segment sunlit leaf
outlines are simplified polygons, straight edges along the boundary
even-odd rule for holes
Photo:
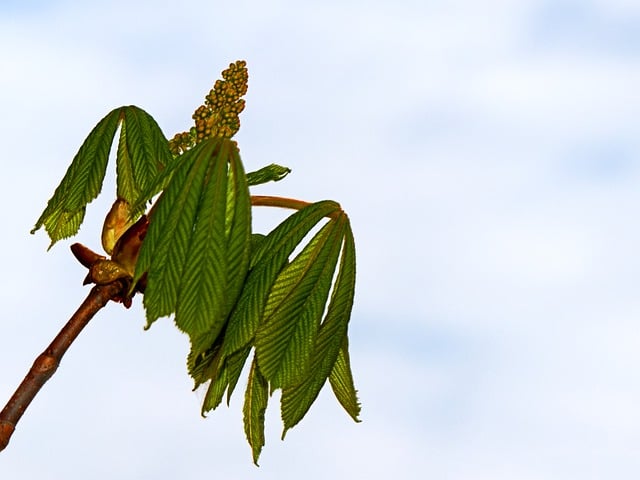
[[[83,220],[87,204],[97,197],[101,190],[112,144],[119,124],[121,123],[121,129],[117,152],[116,179],[118,197],[131,204],[135,202],[145,202],[160,190],[149,192],[146,198],[140,199],[140,193],[153,184],[158,174],[172,157],[166,139],[154,119],[140,108],[133,106],[125,106],[113,110],[98,123],[85,140],[31,233],[44,226],[51,240],[50,247],[58,241],[76,234]]]
[[[167,187],[156,203],[147,233],[141,248],[134,277],[134,285],[148,271],[147,284],[144,297],[144,305],[146,309],[148,326],[159,317],[170,315],[174,312],[194,222],[208,164],[207,156],[213,155],[217,145],[211,142],[190,150],[181,157],[181,163]]]
[[[265,443],[264,429],[265,421],[265,415],[268,399],[268,384],[266,380],[262,375],[254,358],[249,375],[248,384],[245,395],[245,401],[243,409],[244,425],[245,433],[248,441],[252,449],[254,463],[257,464],[260,453]]]
[[[256,171],[247,173],[248,186],[253,186],[266,183],[272,181],[276,182],[281,180],[292,171],[288,168],[275,164],[271,164]]]
[[[298,383],[309,367],[310,358],[329,293],[341,245],[346,222],[343,215],[336,220],[332,219],[319,231],[296,258],[291,261],[279,274],[270,291],[264,310],[262,323],[256,333],[255,343],[257,360],[262,373],[269,382],[272,389],[289,386]]]
[[[316,338],[308,375],[300,384],[283,389],[281,400],[281,414],[284,425],[283,438],[288,430],[297,424],[301,420],[317,397],[321,389],[334,367],[347,330],[352,307],[355,288],[355,247],[351,230],[347,228],[345,234],[341,260],[327,312]]]
[[[359,422],[359,416],[361,407],[357,397],[357,392],[355,388],[350,363],[347,334],[345,335],[334,366],[329,377],[330,384],[335,395],[339,402],[355,422]]]
[[[206,332],[214,338],[222,327],[239,293],[248,268],[250,248],[250,205],[246,177],[235,144],[229,140],[216,138],[205,141],[181,157],[182,166],[176,171],[159,200],[150,221],[150,225],[136,267],[136,279],[148,272],[144,303],[149,324],[158,318],[176,312],[175,320],[178,327],[193,337]],[[229,195],[235,199],[228,203]]]
[[[145,193],[155,182],[158,176],[172,160],[172,155],[168,146],[168,141],[153,118],[143,110],[134,106],[123,107],[123,119],[118,147],[117,166],[117,195],[132,204],[148,200],[159,191]],[[149,198],[140,198],[143,191]]]
[[[121,114],[121,107],[113,110],[102,119],[93,129],[83,143],[49,202],[31,232],[33,234],[43,225],[51,240],[50,248],[58,241],[76,234],[84,218],[86,205],[98,196],[101,190],[111,147]]]
[[[253,338],[262,317],[264,306],[271,288],[280,271],[286,264],[289,256],[306,235],[322,218],[340,210],[339,204],[331,201],[322,201],[310,205],[294,213],[267,235],[260,243],[255,252],[251,257],[251,269],[247,278],[241,294],[229,320],[225,336],[223,351],[225,357],[249,345]]]

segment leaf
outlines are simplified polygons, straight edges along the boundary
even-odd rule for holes
[[[113,110],[102,119],[89,134],[83,143],[42,214],[31,231],[32,235],[43,225],[51,240],[50,248],[59,240],[70,237],[76,234],[84,218],[86,205],[98,196],[101,190],[111,147],[116,130],[121,117],[122,109],[118,108]]]
[[[317,397],[321,389],[334,367],[347,330],[353,302],[355,287],[355,247],[352,233],[350,227],[346,229],[340,264],[327,312],[318,334],[314,347],[309,374],[300,384],[283,389],[281,400],[281,414],[284,425],[283,438],[288,430],[297,424],[304,416]]]
[[[156,203],[150,223],[138,257],[133,283],[134,285],[148,271],[147,284],[143,301],[147,315],[147,327],[158,318],[172,314],[175,310],[180,282],[198,206],[208,162],[198,158],[199,154],[213,156],[216,145],[207,143],[190,150],[181,157],[180,167],[172,177],[170,182]]]
[[[220,355],[216,355],[214,365],[215,372],[211,379],[207,392],[205,396],[201,410],[202,414],[208,411],[215,409],[220,404],[225,391],[228,385],[228,374],[226,366],[219,364]]]
[[[249,265],[250,243],[250,202],[246,178],[235,143],[227,139],[215,138],[203,142],[182,156],[182,166],[177,169],[155,207],[136,267],[134,282],[148,271],[144,301],[149,325],[158,318],[175,312],[176,325],[193,338],[206,332],[213,339],[220,332],[242,286]],[[234,202],[227,202],[230,196],[234,198]]]
[[[51,240],[50,248],[59,240],[76,234],[83,220],[87,204],[97,197],[101,190],[113,140],[119,124],[122,123],[118,144],[116,165],[118,198],[122,199],[131,204],[135,202],[143,204],[160,191],[159,189],[148,191],[158,175],[172,158],[167,141],[154,119],[142,109],[134,106],[124,106],[113,110],[98,123],[85,140],[31,233],[35,233],[43,224]],[[139,209],[134,212],[136,218],[143,212]],[[139,198],[142,191],[148,196]]]
[[[268,399],[268,383],[261,373],[254,357],[249,375],[247,388],[245,394],[245,401],[243,409],[244,427],[247,439],[252,449],[254,463],[258,466],[258,460],[261,450],[265,443],[264,429],[265,421],[265,415]]]
[[[132,175],[132,180],[126,179],[127,183],[132,181],[135,189],[134,195],[130,198],[123,197],[132,204],[138,202],[140,193],[152,185],[159,173],[163,171],[168,164],[172,162],[173,157],[169,149],[167,140],[156,121],[145,111],[135,106],[124,107],[123,129],[126,127],[126,145],[128,153],[124,160],[130,161],[130,167],[125,170]],[[118,182],[120,182],[120,174],[118,174]],[[156,195],[157,191],[150,196]]]
[[[272,181],[276,182],[281,180],[291,172],[291,169],[275,164],[271,164],[256,171],[247,173],[247,181],[249,186],[253,186],[266,183]]]
[[[327,300],[342,242],[346,220],[343,215],[336,220],[332,219],[318,232],[300,254],[281,271],[271,289],[264,310],[262,323],[256,333],[255,342],[257,360],[261,370],[273,389],[290,386],[298,383],[309,367],[310,358]]]
[[[330,383],[334,393],[339,402],[355,422],[360,422],[359,417],[361,407],[357,397],[357,392],[354,385],[353,376],[351,371],[348,347],[348,338],[345,334],[337,359],[329,378]]]
[[[220,158],[210,166],[210,176],[206,182],[192,238],[176,307],[176,323],[184,332],[220,331],[237,299],[245,279],[249,264],[251,233],[250,198],[244,170],[234,143],[225,140],[221,142]]]
[[[236,386],[247,358],[251,350],[250,346],[242,350],[237,351],[225,359],[225,365],[227,368],[228,379],[227,400],[227,404],[229,404],[231,399],[232,394]]]
[[[209,350],[195,358],[189,354],[189,373],[195,381],[194,390],[208,381],[210,381],[203,403],[201,410],[203,415],[207,412],[218,407],[226,389],[227,391],[227,404],[229,404],[232,394],[236,386],[248,355],[252,347],[248,347],[233,354],[223,363],[221,361],[220,348],[221,342],[220,335],[216,341]],[[199,350],[192,348],[192,354]]]
[[[228,322],[222,354],[226,357],[250,344],[262,317],[264,306],[271,288],[277,276],[286,263],[289,256],[311,229],[324,217],[340,211],[340,205],[331,201],[322,201],[310,205],[296,212],[287,218],[263,239],[251,257],[251,268],[240,296]]]
[[[133,160],[127,145],[127,126],[126,122],[122,122],[120,129],[120,134],[118,143],[116,167],[116,191],[117,197],[128,204],[132,203],[133,199],[137,198],[138,194],[133,173]]]

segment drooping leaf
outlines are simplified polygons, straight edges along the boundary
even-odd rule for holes
[[[188,361],[189,373],[194,380],[194,390],[206,382],[210,382],[202,406],[202,414],[214,409],[219,405],[225,390],[227,391],[227,403],[228,405],[250,351],[251,346],[236,352],[221,362],[221,334],[212,347],[194,359],[192,355],[199,350],[193,347]]]
[[[228,385],[228,374],[226,365],[221,365],[219,361],[220,356],[218,351],[212,363],[213,373],[212,371],[211,380],[201,408],[202,414],[208,411],[216,408],[220,404],[225,391]]]
[[[245,401],[243,409],[244,425],[245,433],[252,450],[253,459],[255,464],[258,465],[258,460],[261,450],[265,443],[264,429],[265,421],[265,415],[268,399],[268,383],[261,373],[255,358],[254,358],[249,375],[248,384],[245,395]]]
[[[249,346],[232,354],[224,359],[228,374],[227,404],[229,404],[231,399],[232,394],[236,386],[247,358],[252,348]]]
[[[129,149],[127,143],[127,133],[128,127],[127,122],[121,122],[120,133],[118,143],[116,167],[116,193],[118,198],[130,205],[135,198],[139,197],[133,172],[133,160],[131,157],[132,153]]]
[[[191,243],[176,307],[176,324],[186,332],[220,331],[236,301],[245,279],[249,264],[251,227],[250,200],[245,174],[235,143],[224,139],[221,143],[220,158],[211,165],[210,175],[205,186]]]
[[[160,172],[162,172],[171,161],[173,157],[169,149],[167,140],[156,121],[145,111],[135,106],[124,107],[123,132],[126,127],[126,144],[127,154],[122,160],[118,158],[118,165],[127,161],[127,168],[122,170],[133,178],[122,179],[118,171],[118,189],[121,183],[131,183],[134,187],[131,198],[124,197],[118,190],[118,195],[133,204],[141,200],[139,195],[152,185]],[[152,193],[151,196],[157,194],[159,190]],[[145,199],[149,201],[150,197]]]
[[[195,220],[208,162],[205,158],[214,154],[216,146],[213,142],[201,145],[182,155],[179,168],[172,177],[170,182],[156,203],[149,227],[138,257],[134,279],[134,284],[148,271],[147,284],[145,291],[144,300],[147,316],[147,327],[159,317],[171,315],[175,310],[180,282]]]
[[[76,234],[84,218],[86,205],[98,196],[101,190],[112,143],[122,112],[120,107],[113,110],[102,119],[93,129],[83,143],[42,214],[31,231],[32,235],[43,225],[51,240],[50,248],[58,241]]]
[[[345,335],[332,371],[329,377],[330,384],[335,395],[339,402],[355,422],[360,422],[359,417],[361,407],[358,400],[351,369],[348,348],[348,337]]]
[[[251,258],[251,269],[237,303],[228,322],[223,349],[224,358],[228,356],[250,344],[261,321],[265,303],[271,288],[278,274],[286,264],[289,256],[311,229],[324,217],[340,211],[340,206],[336,202],[328,201],[322,201],[310,205],[296,212],[286,219],[265,237],[260,243]]]
[[[175,172],[156,205],[139,257],[134,282],[148,271],[144,301],[149,325],[159,317],[176,313],[175,320],[178,327],[193,337],[206,333],[213,338],[219,333],[238,295],[248,269],[250,248],[250,203],[246,177],[235,144],[227,139],[214,138],[204,141],[181,157],[182,166]],[[228,196],[233,196],[234,202],[228,202]]]
[[[220,368],[220,352],[223,339],[223,335],[217,335],[206,332],[202,334],[191,336],[191,350],[187,358],[187,368],[190,375],[194,380],[194,390],[206,382],[215,378]]]
[[[256,171],[247,173],[248,186],[253,186],[266,183],[272,181],[276,182],[281,180],[291,172],[291,169],[275,164],[271,164]]]
[[[309,372],[306,377],[300,384],[283,389],[281,400],[281,413],[284,426],[283,438],[288,430],[297,424],[301,420],[317,397],[327,378],[334,368],[347,330],[352,307],[355,288],[355,247],[351,230],[347,228],[345,234],[341,260],[327,312],[317,336],[312,355]]]
[[[279,274],[270,291],[263,313],[263,318],[255,338],[256,356],[262,373],[269,382],[272,389],[287,387],[298,383],[309,367],[310,358],[328,297],[342,243],[346,219],[343,215],[335,219],[331,219],[314,237],[296,258],[291,261]]]
[[[134,221],[141,214],[149,200],[162,190],[163,185],[161,175],[167,170],[169,165],[173,165],[171,153],[168,146],[168,142],[155,120],[146,111],[134,106],[123,107],[123,118],[118,145],[116,169],[117,177],[117,196],[132,205],[131,216]]]
[[[117,197],[129,203],[143,203],[159,192],[159,189],[147,193],[147,197],[140,199],[141,191],[148,190],[167,163],[172,158],[166,139],[154,119],[142,109],[134,106],[124,106],[113,110],[98,123],[85,140],[31,233],[35,233],[43,224],[52,242],[50,247],[59,240],[76,234],[84,218],[86,206],[100,193],[113,140],[120,123],[121,128],[117,152]],[[142,211],[136,211],[136,219]]]

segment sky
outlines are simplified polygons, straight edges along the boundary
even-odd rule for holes
[[[0,47],[4,64],[0,78],[0,215],[2,219],[0,349],[0,404],[7,400],[30,367],[89,291],[81,285],[85,273],[62,241],[47,253],[47,235],[30,231],[85,136],[100,118],[119,105],[136,104],[154,116],[168,137],[189,127],[192,113],[223,69],[238,58],[247,60],[250,80],[238,143],[247,170],[278,162],[294,170],[283,182],[260,187],[256,193],[339,201],[352,220],[358,255],[357,294],[349,331],[352,365],[363,410],[361,424],[352,423],[326,387],[304,420],[282,440],[276,393],[267,412],[266,446],[255,468],[242,428],[242,394],[203,420],[184,363],[189,341],[165,318],[146,331],[139,297],[129,311],[113,303],[99,313],[68,351],[59,368],[28,409],[0,460],[2,479],[160,479],[212,477],[270,479],[382,478],[423,479],[636,479],[640,473],[640,299],[638,295],[640,186],[640,3],[631,0],[411,1],[228,2],[100,1],[5,1],[0,4]],[[114,196],[113,180],[91,206],[77,240],[97,250],[101,224]],[[283,214],[256,211],[256,230],[263,231]]]

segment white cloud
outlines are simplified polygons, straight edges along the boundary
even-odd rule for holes
[[[637,362],[637,261],[638,148],[634,127],[639,105],[633,94],[640,72],[627,54],[567,41],[553,49],[532,25],[541,2],[455,2],[444,5],[331,2],[316,6],[282,1],[267,5],[248,2],[214,6],[191,2],[179,7],[168,2],[60,4],[43,12],[0,18],[7,73],[0,80],[0,132],[6,171],[0,179],[3,231],[5,314],[0,334],[11,346],[0,351],[0,394],[5,398],[86,292],[79,284],[84,273],[62,245],[45,255],[46,237],[26,235],[85,134],[111,108],[126,103],[138,103],[156,116],[168,135],[187,126],[191,113],[218,72],[237,57],[249,59],[251,86],[240,141],[243,157],[253,168],[276,161],[295,169],[284,183],[266,186],[263,191],[312,199],[337,198],[352,218],[359,252],[358,294],[352,327],[353,366],[364,407],[364,424],[353,425],[326,391],[308,417],[281,443],[277,407],[270,411],[267,445],[258,474],[266,478],[326,478],[354,472],[376,478],[601,478],[615,471],[617,478],[629,478],[639,468],[633,449],[639,420],[634,409],[640,394],[632,369]],[[242,432],[239,401],[202,422],[182,364],[187,343],[167,322],[142,333],[143,313],[111,306],[88,327],[24,418],[1,462],[13,478],[91,476],[99,464],[109,478],[193,477],[214,468],[235,477],[256,475]],[[80,239],[93,247],[108,198],[91,205]],[[593,2],[588,5],[613,20],[636,14],[629,2]],[[50,451],[38,465],[30,461],[34,452]],[[69,461],[68,451],[82,451],[80,463]],[[606,173],[618,151],[627,157]]]

